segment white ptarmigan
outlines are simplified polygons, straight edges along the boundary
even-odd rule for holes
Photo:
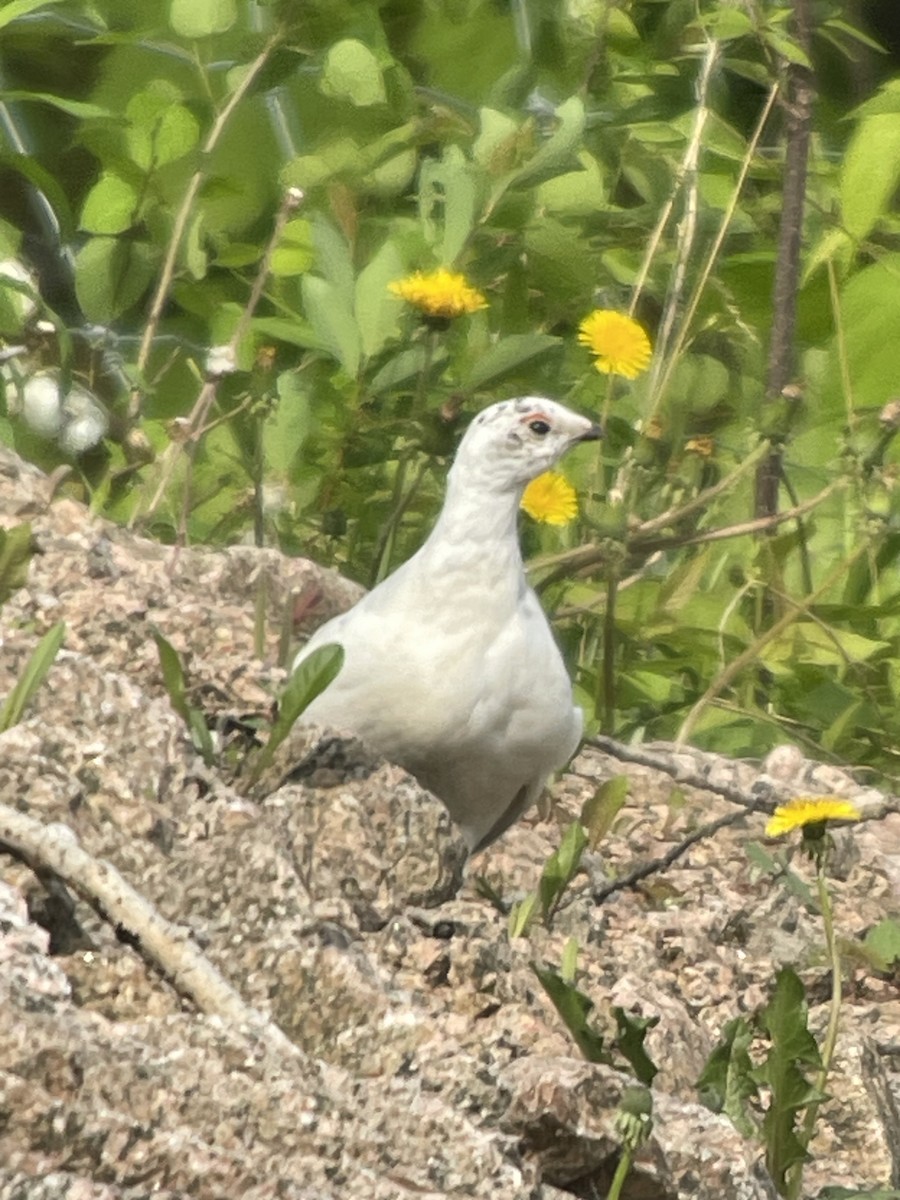
[[[539,397],[525,397],[492,404],[475,417],[462,440],[449,474],[444,505],[432,532],[418,552],[349,610],[323,625],[295,658],[294,668],[316,647],[336,642],[345,648],[344,665],[335,680],[305,711],[300,720],[354,734],[413,775],[443,802],[474,853],[496,839],[539,797],[548,775],[568,762],[582,735],[582,711],[574,705],[570,680],[542,607],[525,578],[517,531],[519,505],[526,483],[551,467],[572,445],[601,437],[600,427],[553,401]]]

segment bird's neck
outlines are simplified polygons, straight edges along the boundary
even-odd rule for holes
[[[494,578],[506,573],[521,575],[522,561],[517,528],[519,505],[524,488],[510,489],[508,484],[501,488],[485,473],[471,467],[463,472],[455,466],[449,474],[444,504],[437,522],[422,551],[430,559],[445,559],[447,566],[458,565],[477,572],[480,564]],[[441,564],[435,561],[434,566],[440,568]]]

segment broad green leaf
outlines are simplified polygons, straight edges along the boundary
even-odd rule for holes
[[[865,238],[888,211],[900,180],[900,114],[885,114],[864,118],[860,123],[846,150],[843,160],[840,181],[840,195],[843,224],[848,233],[859,240]]]
[[[40,8],[63,2],[63,0],[7,0],[0,10],[0,29],[21,17],[29,14]]]
[[[288,735],[296,722],[305,710],[316,698],[337,676],[344,662],[344,651],[342,646],[335,644],[327,644],[317,648],[294,669],[279,700],[278,712],[266,743],[256,756],[250,778],[255,782],[271,763],[278,747]]]
[[[476,194],[475,183],[470,167],[459,147],[450,145],[440,160],[426,159],[422,166],[419,179],[419,212],[426,238],[443,264],[452,265],[463,249],[474,227]]]
[[[591,1027],[588,1018],[594,1007],[593,1001],[552,969],[540,967],[532,963],[532,969],[566,1026],[583,1057],[590,1062],[609,1062],[603,1036]]]
[[[179,35],[186,38],[202,38],[229,30],[234,24],[237,18],[237,10],[235,0],[170,0],[169,19],[172,29]]]
[[[799,43],[779,30],[771,27],[762,30],[762,38],[774,51],[788,62],[811,69],[812,65],[808,56]]]
[[[753,23],[745,12],[733,7],[725,7],[706,14],[701,18],[700,23],[714,40],[725,41],[745,36],[753,31]]]
[[[379,353],[389,339],[397,334],[402,303],[388,292],[388,284],[405,274],[403,262],[393,242],[387,240],[357,277],[355,293],[355,312],[363,353],[367,358]]]
[[[310,268],[314,260],[312,229],[309,221],[304,218],[295,218],[286,224],[279,242],[272,254],[270,266],[272,274],[276,276],[295,276],[305,274]]]
[[[7,529],[0,529],[0,604],[4,603],[14,592],[27,584],[29,564],[37,546],[33,539],[31,524],[23,523]]]
[[[583,805],[580,820],[587,833],[590,849],[596,849],[610,831],[617,815],[627,801],[630,784],[629,776],[622,774],[604,781]]]
[[[803,983],[791,968],[785,967],[778,972],[773,996],[761,1016],[762,1023],[769,1035],[771,1044],[766,1060],[754,1073],[755,1080],[768,1084],[769,1100],[763,1124],[767,1166],[779,1190],[784,1187],[786,1172],[807,1157],[806,1148],[797,1135],[797,1126],[806,1106],[823,1098],[807,1080],[804,1068],[819,1068],[821,1061],[817,1045],[807,1026],[807,1004]]]
[[[320,87],[324,94],[334,98],[346,100],[358,107],[365,107],[386,102],[386,95],[381,69],[374,53],[362,42],[355,39],[344,39],[331,47],[326,55]]]
[[[543,209],[571,217],[592,215],[607,206],[606,190],[601,165],[595,157],[586,151],[581,151],[578,156],[582,169],[561,174],[538,185],[535,194],[538,206]]]
[[[313,330],[350,377],[354,378],[358,375],[361,353],[361,345],[354,314],[334,285],[317,276],[305,275],[302,279],[302,292],[304,312]]]
[[[748,1051],[753,1038],[753,1031],[745,1018],[735,1018],[726,1024],[720,1040],[709,1057],[697,1084],[701,1101],[710,1111],[727,1115],[737,1130],[746,1138],[757,1137],[757,1125],[750,1103],[758,1098],[758,1089],[753,1078],[753,1064]]]
[[[483,388],[487,385],[495,382],[528,361],[560,345],[560,339],[547,334],[512,334],[493,345],[473,363],[465,379],[466,387],[471,390]]]
[[[472,154],[475,162],[493,176],[500,176],[510,172],[515,165],[521,139],[520,127],[511,117],[492,109],[482,108],[479,112],[480,130],[472,148]]]
[[[19,722],[32,698],[46,677],[57,655],[65,636],[66,628],[64,622],[58,622],[44,635],[27,661],[19,679],[0,710],[0,732],[7,730]]]
[[[192,112],[180,102],[177,88],[164,86],[163,81],[154,81],[153,85],[136,95],[125,110],[130,122],[127,137],[130,155],[139,166],[146,170],[173,162],[189,153],[199,144],[200,126]]]
[[[517,187],[538,178],[557,173],[561,167],[570,163],[580,142],[584,130],[585,120],[584,104],[578,96],[573,96],[557,107],[555,112],[557,127],[546,142],[542,143],[529,162],[516,172],[513,181]]]
[[[283,372],[279,377],[277,386],[278,402],[263,426],[263,449],[266,465],[279,477],[287,476],[311,430],[310,397],[295,372]]]
[[[867,932],[863,945],[884,964],[881,970],[887,970],[900,959],[900,922],[893,918],[885,918]]]
[[[141,297],[154,277],[156,252],[148,243],[105,236],[96,236],[89,239],[76,255],[75,264],[76,293],[83,312],[89,320],[105,323],[113,320],[133,306]]]
[[[134,223],[137,215],[138,197],[137,189],[129,182],[113,172],[103,172],[86,197],[81,217],[80,228],[90,233],[103,234],[116,234],[129,229]]]
[[[418,376],[426,364],[425,346],[420,344],[399,353],[387,361],[371,380],[370,391],[375,395],[400,387]],[[439,346],[432,356],[431,363],[432,370],[438,370],[447,362],[449,355],[445,346]]]

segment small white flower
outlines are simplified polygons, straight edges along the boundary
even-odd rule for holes
[[[237,367],[234,349],[228,345],[221,345],[210,348],[207,355],[205,367],[207,376],[214,379],[234,373]]]

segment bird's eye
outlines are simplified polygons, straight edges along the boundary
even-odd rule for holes
[[[551,428],[550,424],[544,420],[540,419],[535,419],[529,422],[529,429],[538,436],[542,437],[549,433]]]

